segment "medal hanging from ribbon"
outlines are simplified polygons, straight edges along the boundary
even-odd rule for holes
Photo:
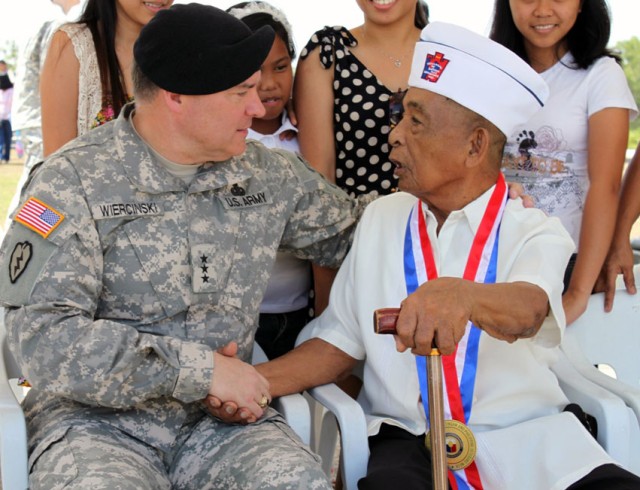
[[[447,460],[450,468],[449,481],[453,489],[483,489],[476,464],[473,460],[475,453],[475,440],[467,424],[471,415],[478,360],[479,341],[482,331],[469,322],[464,335],[452,355],[442,356],[444,385],[447,393],[444,399],[445,425],[447,444]],[[507,188],[504,177],[500,174],[470,249],[462,279],[478,282],[494,283],[496,278],[498,239],[500,225],[507,199]],[[433,251],[428,234],[423,204],[419,199],[410,214],[406,228],[404,250],[404,263],[407,294],[413,293],[420,284],[438,277]],[[426,370],[426,360],[424,356],[416,356],[416,363],[426,420],[429,421]]]

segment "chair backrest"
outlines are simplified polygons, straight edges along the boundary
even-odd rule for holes
[[[23,413],[18,401],[23,395],[19,395],[16,390],[22,389],[15,387],[15,379],[20,376],[20,370],[8,348],[4,323],[4,310],[0,307],[0,473],[3,488],[20,490],[28,488],[27,454],[27,442],[26,427]]]
[[[20,370],[15,360],[8,347],[6,336],[6,330],[4,322],[4,308],[0,307],[0,347],[2,350],[2,354],[1,358],[3,362],[6,373],[6,379],[15,379],[21,376]]]
[[[7,340],[5,335],[1,332],[2,353],[2,357],[4,362],[4,366],[6,373],[8,379],[15,379],[21,376],[21,373],[17,363],[9,349]]]
[[[593,365],[604,364],[609,365],[614,369],[617,379],[640,389],[640,293],[632,295],[622,290],[618,290],[615,295],[613,311],[609,313],[604,312],[604,293],[599,293],[591,296],[585,313],[566,329],[566,335],[577,341],[586,357]]]

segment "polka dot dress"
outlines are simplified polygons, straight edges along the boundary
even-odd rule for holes
[[[382,195],[391,193],[396,188],[396,180],[393,174],[394,166],[389,160],[389,99],[391,92],[350,52],[349,47],[357,46],[357,41],[345,27],[324,27],[313,35],[300,55],[303,60],[319,46],[319,59],[325,70],[334,66],[334,129],[336,149],[336,184],[352,196],[371,193]]]

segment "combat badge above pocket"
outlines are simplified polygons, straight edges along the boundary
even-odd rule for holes
[[[220,196],[220,199],[225,209],[230,210],[241,210],[261,206],[272,203],[271,197],[267,189],[253,192],[248,192],[245,188],[236,183],[234,183],[228,192]]]

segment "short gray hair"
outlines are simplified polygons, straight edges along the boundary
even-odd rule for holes
[[[132,78],[134,99],[141,101],[148,101],[154,98],[160,88],[145,75],[134,59],[132,66]]]

